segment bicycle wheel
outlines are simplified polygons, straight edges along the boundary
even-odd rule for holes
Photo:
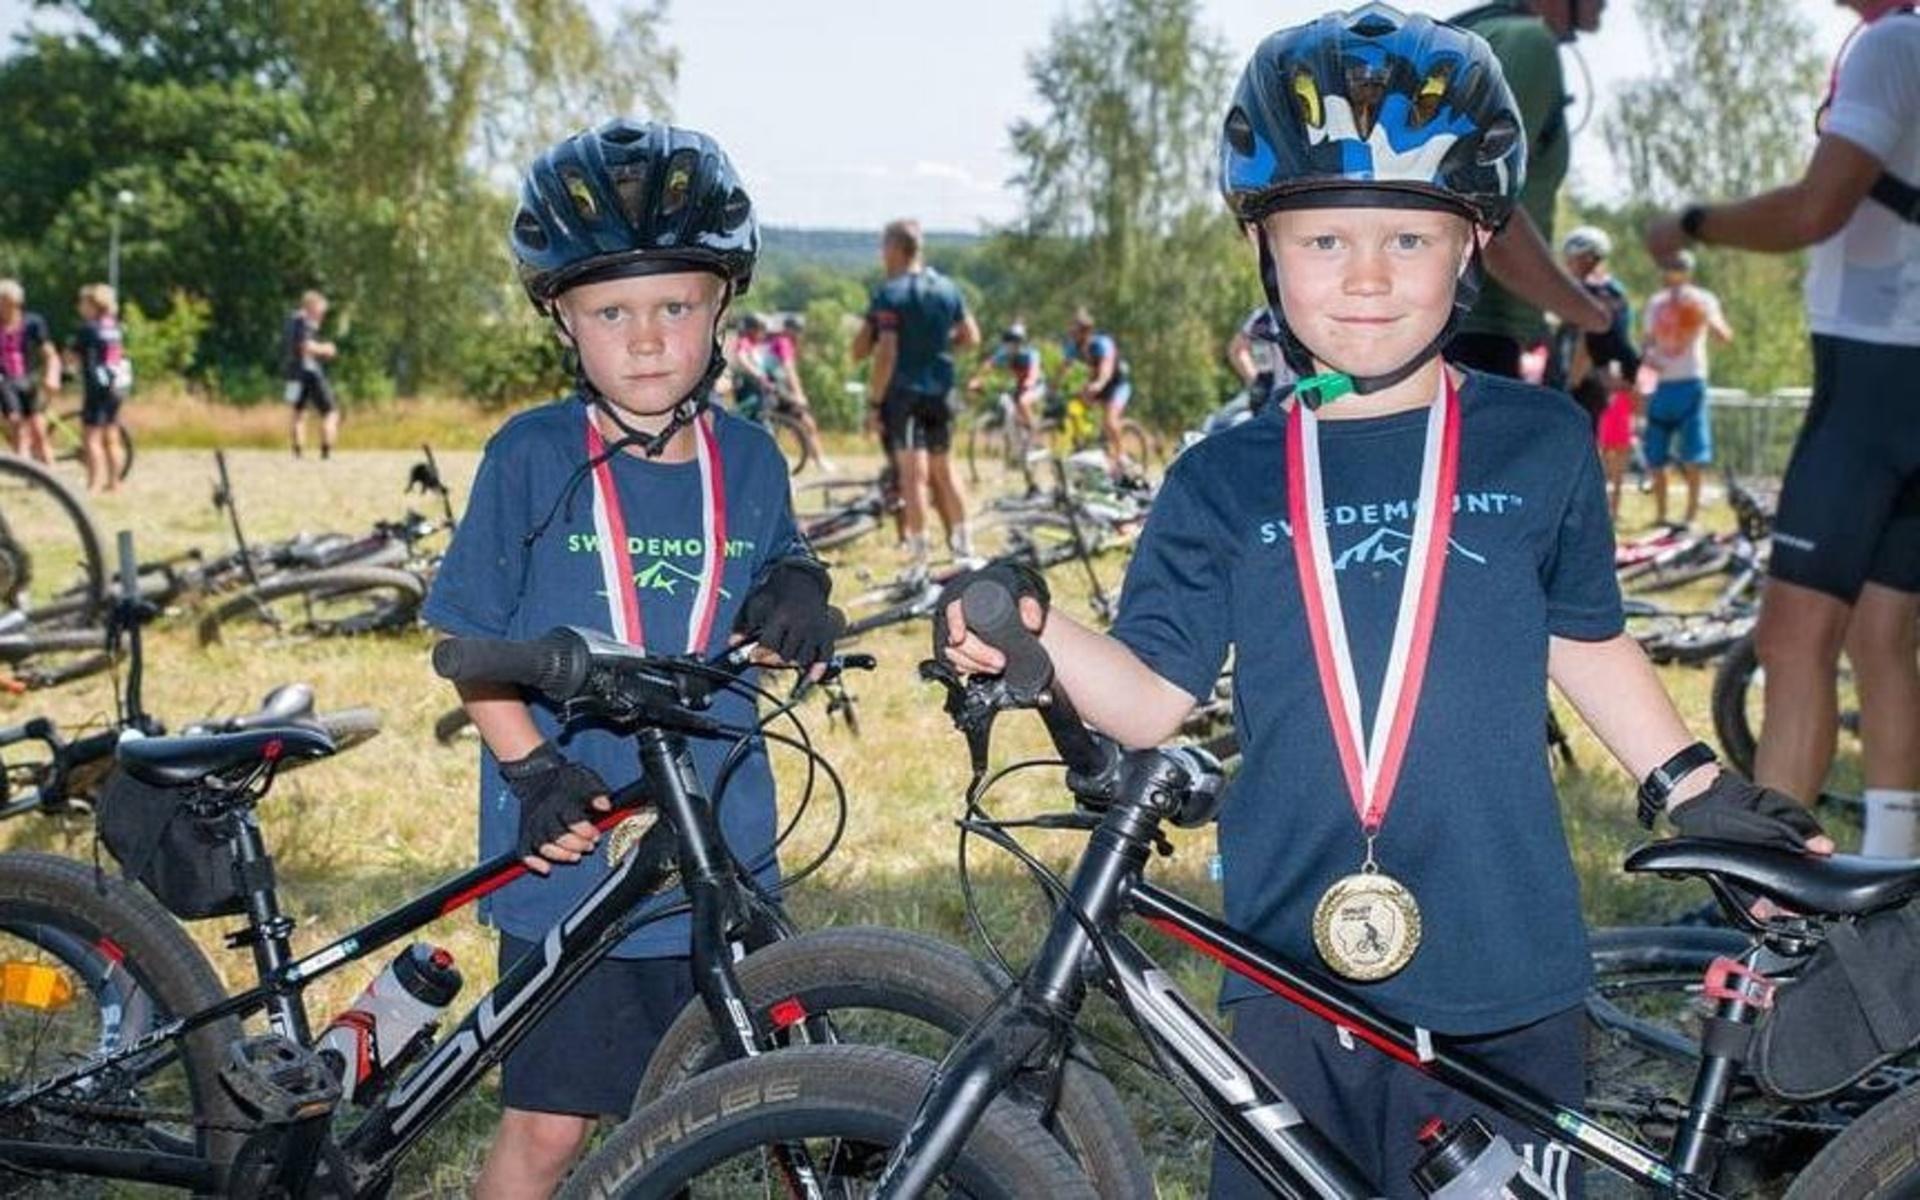
[[[799,476],[814,458],[813,448],[804,426],[798,419],[783,413],[773,412],[765,415],[765,424],[770,435],[774,438],[789,466],[790,475]]]
[[[984,1015],[1008,982],[1001,972],[934,938],[893,929],[849,927],[809,932],[762,949],[736,964],[737,977],[755,1023],[794,1043],[829,1036],[836,1042],[883,1046],[933,1060],[941,1058],[955,1039]],[[1152,1197],[1153,1177],[1116,1089],[1096,1065],[1077,1054],[1067,1060],[1049,1113],[1050,1080],[1035,1080],[1007,1095],[1057,1135],[1103,1198]],[[684,1009],[659,1042],[636,1096],[636,1109],[724,1062],[724,1051],[704,1003],[697,998]]]
[[[1143,472],[1158,464],[1160,460],[1158,441],[1150,431],[1134,419],[1122,419],[1120,426],[1120,445],[1123,456],[1132,462]]]
[[[402,628],[412,623],[424,598],[425,587],[417,573],[393,568],[356,566],[287,574],[270,579],[221,603],[202,618],[197,629],[201,646],[229,640],[278,640],[357,635]]]
[[[1787,1200],[1907,1200],[1920,1195],[1920,1085],[1909,1086],[1870,1111],[1827,1144],[1800,1173],[1786,1195]]]
[[[860,509],[848,509],[840,512],[797,517],[796,523],[808,543],[817,550],[829,549],[848,544],[878,529],[881,523],[878,514]]]
[[[0,1096],[99,1054],[127,1047],[168,1020],[212,1006],[226,997],[216,974],[184,930],[139,889],[75,861],[38,853],[0,854],[0,1082]],[[240,1022],[229,1017],[183,1038],[166,1040],[122,1064],[17,1109],[0,1109],[0,1137],[79,1146],[191,1154],[228,1162],[239,1149],[245,1122],[217,1076],[227,1045],[243,1036]],[[1,1171],[0,1188],[10,1195],[70,1196],[72,1180]]]
[[[24,611],[32,619],[40,609],[58,607],[59,624],[97,625],[104,606],[106,577],[101,536],[86,506],[73,490],[40,465],[11,455],[0,455],[0,605]]]
[[[80,462],[84,460],[84,427],[81,408],[74,408],[62,412],[49,426],[49,440],[54,449],[54,457],[60,461]],[[134,458],[135,447],[132,436],[124,424],[116,424],[115,430],[119,444],[121,469],[118,478],[124,481],[130,473]]]
[[[799,1193],[775,1161],[803,1147],[821,1195],[867,1195],[932,1078],[934,1064],[886,1049],[866,1046],[803,1047],[724,1065],[632,1114],[576,1171],[559,1194],[563,1197],[730,1197]],[[933,1192],[989,1200],[1093,1200],[1097,1195],[1053,1138],[1004,1098],[993,1101]]]

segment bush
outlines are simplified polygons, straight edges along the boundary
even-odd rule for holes
[[[465,342],[459,381],[464,395],[489,407],[502,407],[551,395],[557,384],[569,378],[561,347],[548,324],[533,321],[508,319],[477,329]]]
[[[169,293],[167,311],[157,316],[149,316],[136,301],[128,300],[124,310],[128,354],[135,364],[138,379],[148,383],[177,383],[187,376],[195,364],[199,340],[211,323],[211,305],[206,299],[176,288]]]

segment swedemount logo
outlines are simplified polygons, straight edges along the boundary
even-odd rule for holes
[[[1411,527],[1419,505],[1413,498],[1390,501],[1331,505],[1325,510],[1329,536],[1334,546],[1334,569],[1339,572],[1351,566],[1395,565],[1404,568],[1412,540]],[[1456,493],[1452,502],[1455,515],[1481,515],[1500,517],[1516,514],[1524,505],[1524,498],[1512,493],[1483,491]],[[1257,529],[1260,542],[1265,546],[1292,539],[1291,523],[1283,518],[1262,522]],[[1449,555],[1481,566],[1487,562],[1486,556],[1469,548],[1456,537],[1449,538]]]

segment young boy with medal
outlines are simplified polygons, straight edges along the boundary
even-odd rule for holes
[[[1047,610],[1045,585],[1028,573],[996,566],[1056,665],[1056,683],[1090,723],[1131,747],[1169,740],[1233,651],[1242,770],[1219,818],[1226,918],[1293,959],[1338,973],[1380,1011],[1460,1043],[1549,1098],[1582,1100],[1588,958],[1575,877],[1541,740],[1551,679],[1642,787],[1643,820],[1665,813],[1685,833],[1829,850],[1807,812],[1714,766],[1712,752],[1690,736],[1623,624],[1603,478],[1585,414],[1563,394],[1447,366],[1440,354],[1476,291],[1482,246],[1512,210],[1523,178],[1526,139],[1499,64],[1482,38],[1455,27],[1374,4],[1271,35],[1247,63],[1224,123],[1220,155],[1226,201],[1254,233],[1267,300],[1300,380],[1289,403],[1195,446],[1170,468],[1130,567],[1111,637]],[[1222,995],[1236,1043],[1391,1196],[1411,1196],[1417,1130],[1433,1116],[1455,1123],[1473,1110],[1464,1098],[1237,976]],[[961,670],[994,672],[1005,662],[943,605],[947,654]],[[1565,1147],[1532,1147],[1529,1154],[1564,1198],[1581,1185]],[[1228,1153],[1215,1153],[1214,1196],[1260,1195],[1260,1186]],[[1489,1113],[1480,1113],[1518,1145],[1531,1136]]]
[[[488,443],[465,514],[426,604],[432,625],[452,635],[529,638],[560,624],[596,628],[657,653],[710,655],[751,637],[764,660],[810,665],[828,654],[842,622],[828,603],[829,581],[795,531],[783,456],[765,432],[710,405],[712,383],[726,365],[719,339],[728,304],[748,290],[759,242],[752,204],[726,155],[704,133],[623,119],[560,141],[530,166],[509,237],[525,289],[577,360],[574,391],[565,399],[511,418]],[[693,993],[685,919],[648,925],[617,947],[504,1059],[502,1122],[474,1191],[478,1197],[545,1197],[557,1186],[599,1116],[624,1117],[657,1039]],[[623,833],[599,839],[590,815],[607,810],[606,794],[635,780],[640,766],[628,740],[599,727],[566,726],[546,700],[511,687],[461,685],[462,698],[485,742],[481,776],[481,857],[517,850],[532,871],[486,900],[486,918],[501,931],[500,967],[540,948],[545,933],[604,877]],[[773,784],[763,748],[756,748],[731,779],[722,815],[725,837],[744,863],[766,856],[775,836]],[[724,691],[714,698],[714,719],[737,727],[754,723],[752,701]],[[710,789],[730,743],[695,739],[694,763]]]

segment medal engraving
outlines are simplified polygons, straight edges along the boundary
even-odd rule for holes
[[[1396,880],[1374,869],[1347,875],[1330,886],[1317,905],[1313,920],[1314,941],[1323,961],[1338,974],[1352,980],[1370,982],[1388,978],[1405,967],[1421,944],[1422,918],[1413,894]]]

